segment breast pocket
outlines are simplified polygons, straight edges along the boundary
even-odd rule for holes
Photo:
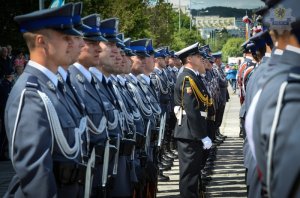
[[[96,103],[91,103],[93,102],[86,104],[86,108],[88,115],[88,116],[92,121],[94,125],[98,127],[98,125],[99,125],[103,115],[103,112],[99,105]]]
[[[63,133],[69,145],[71,145],[71,146],[75,144],[75,132],[76,124],[74,120],[69,114],[65,113],[59,113],[59,118],[62,130]]]

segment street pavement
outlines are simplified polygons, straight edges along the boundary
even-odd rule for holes
[[[239,111],[240,107],[238,95],[233,94],[232,90],[229,88],[230,95],[231,99],[226,105],[223,121],[222,125],[220,129],[221,133],[229,137],[218,147],[217,156],[212,176],[212,181],[208,184],[206,192],[206,197],[246,197],[246,187],[244,181],[244,176],[245,170],[243,166],[243,159],[242,150],[243,140],[237,136],[239,136]],[[178,160],[174,160],[174,165],[171,170],[164,173],[170,177],[170,182],[159,182],[158,187],[158,192],[157,197],[166,198],[179,198],[179,167]],[[10,162],[0,162],[0,197],[3,196],[14,173],[12,166]]]

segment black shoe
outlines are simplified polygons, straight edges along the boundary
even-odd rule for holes
[[[202,182],[209,182],[213,179],[209,176],[201,175],[203,176],[201,178]]]
[[[160,161],[162,165],[166,166],[170,166],[170,167],[174,164],[171,162],[167,161],[163,159]]]
[[[216,140],[224,142],[225,138],[219,137],[221,136],[216,136],[215,140],[216,138]]]
[[[222,138],[227,138],[227,136],[223,135],[220,133],[219,133],[216,135]]]
[[[178,156],[178,151],[176,150],[171,150],[171,152],[172,152],[176,155]]]
[[[173,162],[174,160],[171,156],[166,153],[165,152],[162,156],[163,159],[167,161]]]
[[[216,139],[212,141],[214,142],[212,143],[214,143],[218,146],[222,143],[224,142],[222,141],[220,141]]]
[[[175,159],[179,157],[170,151],[169,151],[165,153],[166,156],[174,160]]]
[[[160,163],[158,163],[159,170],[162,171],[166,171],[171,170],[171,166],[166,166]]]
[[[163,173],[159,173],[158,177],[158,181],[162,182],[166,182],[170,180],[171,179],[167,176],[163,175]]]
[[[171,170],[171,167],[169,166],[165,166],[159,163],[158,165],[157,165],[159,170],[162,171],[166,171]]]

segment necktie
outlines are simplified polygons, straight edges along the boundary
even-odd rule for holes
[[[75,103],[79,110],[82,115],[85,115],[85,107],[83,101],[82,101],[74,87],[72,86],[69,73],[68,74],[66,79],[66,83],[69,87],[76,101],[75,102]]]

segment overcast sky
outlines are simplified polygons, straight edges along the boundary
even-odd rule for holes
[[[218,6],[231,7],[248,9],[257,8],[262,6],[265,4],[260,0],[191,0],[191,4],[192,9],[200,9],[214,6]],[[178,5],[180,1],[180,5],[189,5],[190,1],[190,0],[166,0],[167,2],[172,3],[175,5]]]

